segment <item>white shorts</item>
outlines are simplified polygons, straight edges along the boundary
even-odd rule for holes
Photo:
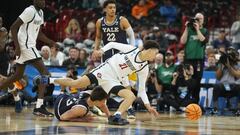
[[[98,85],[102,86],[102,87],[106,93],[109,93],[112,88],[116,86],[122,86],[122,85],[116,74],[112,69],[108,63],[103,63],[100,65],[91,72],[96,78],[98,82]]]
[[[21,64],[26,64],[26,62],[32,60],[41,58],[41,56],[39,52],[36,48],[37,47],[32,47],[30,48],[21,50],[20,57],[15,60],[16,63]]]

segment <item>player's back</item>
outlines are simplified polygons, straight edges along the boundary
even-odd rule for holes
[[[60,118],[60,116],[65,112],[69,110],[73,107],[78,105],[82,105],[82,106],[86,107],[87,111],[88,109],[88,105],[86,101],[86,99],[78,98],[71,95],[65,94],[61,94],[63,95],[59,95],[56,100],[54,105],[55,115],[59,120]]]

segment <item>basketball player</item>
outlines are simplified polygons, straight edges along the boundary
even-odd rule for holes
[[[11,27],[12,35],[16,49],[16,54],[18,57],[15,62],[17,63],[16,68],[16,72],[11,76],[4,81],[0,83],[0,89],[6,88],[7,87],[14,82],[22,78],[25,68],[26,64],[30,64],[34,66],[39,72],[42,76],[50,75],[49,74],[49,73],[46,67],[45,67],[41,58],[41,56],[36,48],[36,40],[38,39],[50,45],[55,45],[55,42],[49,39],[45,36],[41,30],[41,26],[44,22],[44,18],[42,9],[44,8],[45,4],[45,0],[33,0],[33,5],[30,6],[26,8],[13,24]],[[44,91],[46,86],[47,85],[42,82],[38,87],[39,93],[37,101],[36,107],[33,111],[33,114],[43,116],[53,116],[53,114],[47,111],[43,105]]]
[[[125,17],[116,15],[116,1],[114,0],[106,0],[103,5],[104,11],[106,14],[107,15],[97,20],[96,25],[96,34],[94,50],[99,50],[100,48],[100,44],[102,39],[103,41],[104,46],[105,45],[110,42],[115,42],[127,44],[127,35],[129,38],[130,45],[134,45],[135,43],[135,39],[133,30],[127,19]],[[102,58],[103,62],[118,52],[120,52],[119,51],[115,49],[111,49],[106,52],[105,53]],[[93,54],[94,57],[98,57],[99,56],[94,53],[97,51],[94,51]]]
[[[148,61],[154,61],[155,56],[158,52],[159,47],[157,42],[153,41],[146,41],[143,46],[143,50],[139,50],[138,48],[125,44],[113,42],[109,43],[101,49],[105,52],[110,49],[113,48],[120,50],[122,53],[116,54],[100,65],[91,71],[91,73],[87,74],[76,80],[70,79],[69,78],[55,79],[54,82],[61,85],[65,86],[69,86],[79,88],[84,88],[92,84],[100,85],[104,89],[106,93],[112,93],[118,95],[124,99],[120,105],[117,111],[114,115],[109,117],[108,122],[109,124],[120,125],[125,125],[129,123],[126,119],[121,118],[121,114],[125,112],[133,102],[136,98],[134,94],[129,90],[122,86],[121,82],[121,78],[123,78],[134,72],[136,72],[138,76],[138,96],[140,96],[144,103],[148,111],[156,116],[159,114],[150,104],[145,90],[145,85],[148,75],[149,70]]]
[[[116,1],[114,0],[106,0],[103,5],[104,12],[107,14],[103,17],[97,20],[96,25],[96,32],[95,45],[93,53],[93,57],[97,58],[100,56],[97,54],[97,50],[99,50],[101,41],[102,40],[104,45],[105,45],[110,42],[116,42],[121,43],[128,44],[127,40],[127,36],[128,36],[130,45],[134,45],[135,43],[135,39],[134,32],[130,24],[126,18],[122,16],[116,15]],[[115,54],[119,52],[119,50],[112,48],[105,52],[103,56],[102,57],[102,62],[103,62],[114,55]],[[133,110],[131,106],[128,112],[128,118],[135,118]],[[122,81],[130,90],[129,85],[129,81],[128,77],[122,79]],[[132,76],[136,76],[134,73]]]
[[[100,87],[96,87],[92,90],[91,94],[85,94],[86,96],[78,98],[74,97],[70,95],[65,94],[61,94],[56,100],[54,105],[54,109],[55,115],[57,118],[57,119],[67,121],[79,121],[84,120],[81,118],[86,118],[87,121],[88,117],[91,117],[89,113],[88,115],[89,109],[89,107],[98,106],[102,111],[106,113],[107,116],[110,116],[110,113],[106,105],[107,93]]]

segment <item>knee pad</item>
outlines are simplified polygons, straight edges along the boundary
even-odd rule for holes
[[[33,78],[33,84],[36,85],[45,84],[49,84],[49,76],[47,75],[39,75]]]

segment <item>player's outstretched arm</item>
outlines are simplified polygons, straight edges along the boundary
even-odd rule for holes
[[[126,44],[115,42],[109,42],[109,43],[105,45],[105,46],[100,49],[104,52],[106,52],[108,50],[112,49],[116,49],[120,51],[121,52],[125,52],[123,53],[128,52],[136,48],[136,47]]]
[[[153,108],[150,104],[144,104],[148,111],[156,117],[160,115],[159,114],[156,110],[157,109]]]
[[[111,115],[109,110],[106,104],[102,104],[101,106],[98,106],[100,110],[104,112],[108,118],[110,115]]]

